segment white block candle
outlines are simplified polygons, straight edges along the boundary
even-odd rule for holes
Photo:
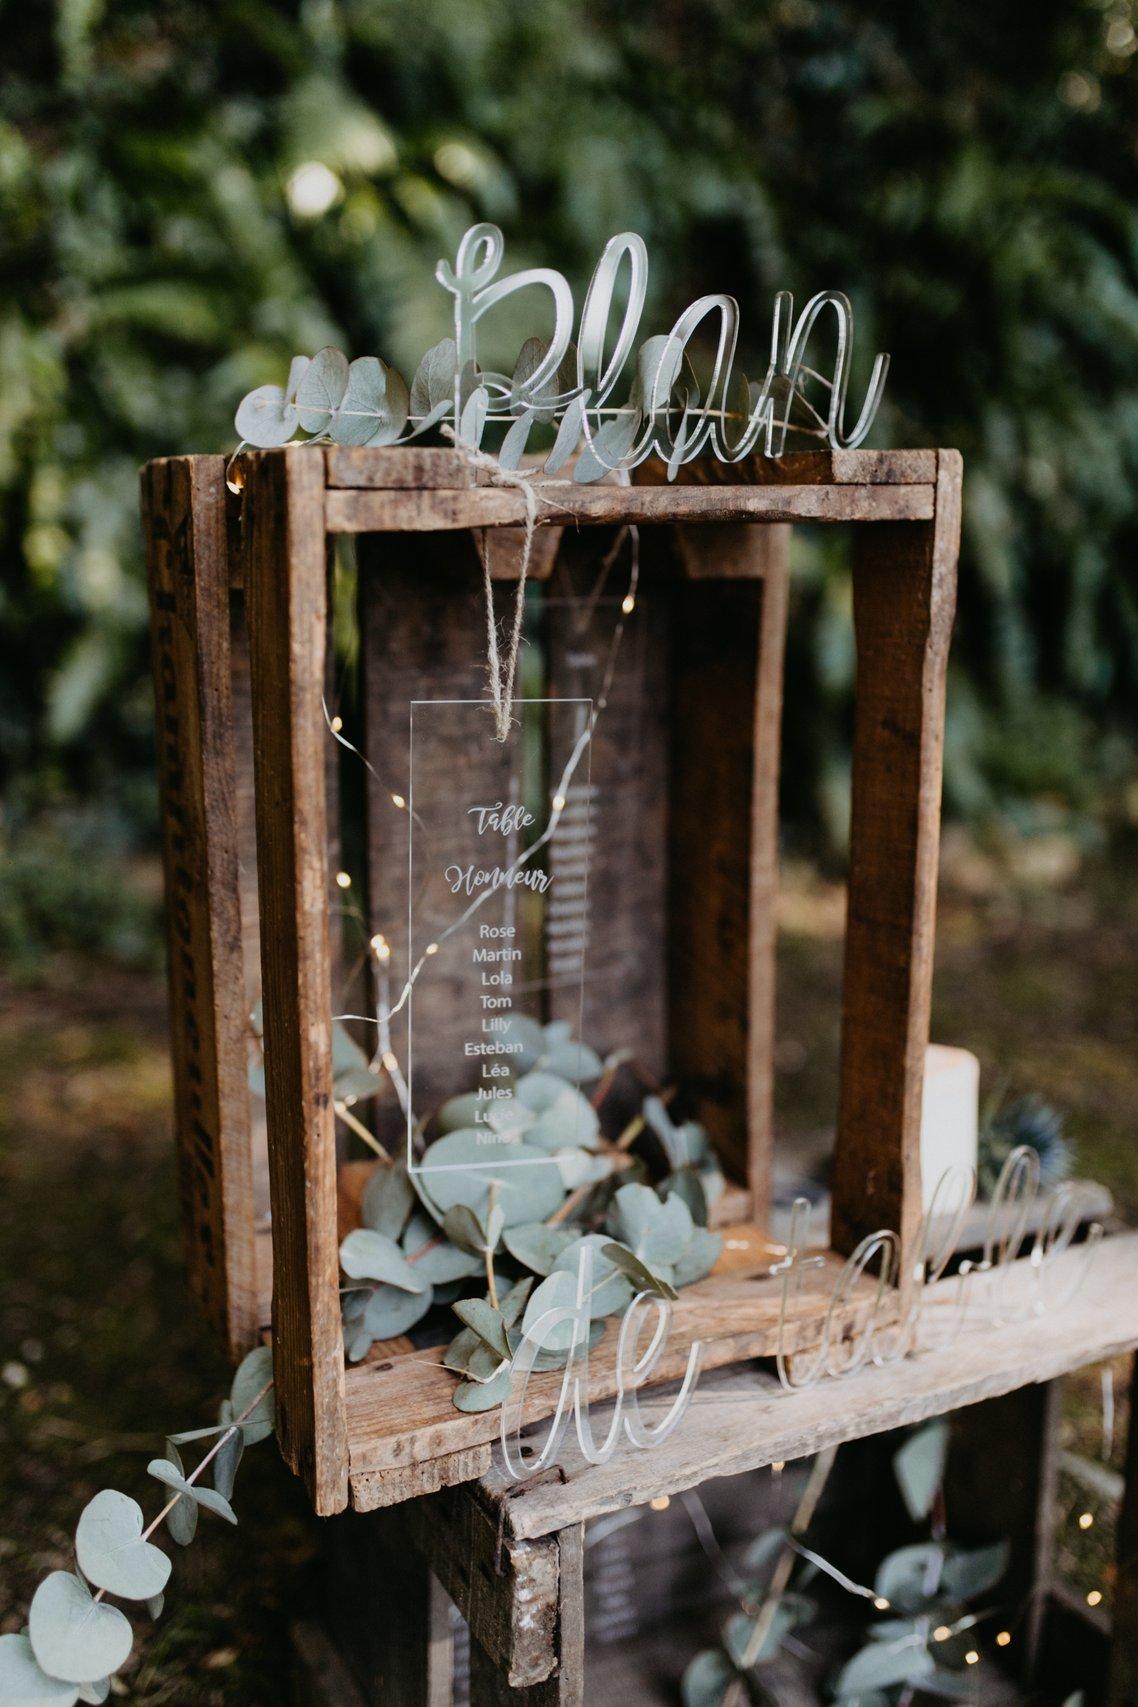
[[[951,1167],[975,1168],[977,1163],[979,1104],[979,1061],[973,1054],[961,1048],[932,1044],[927,1048],[924,1079],[920,1147],[923,1207],[928,1209],[940,1178]]]

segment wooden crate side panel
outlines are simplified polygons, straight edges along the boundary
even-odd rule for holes
[[[628,583],[627,555],[622,555],[609,573],[604,597],[589,602],[611,540],[567,535],[560,565],[576,590],[570,602],[561,572],[553,578],[546,607],[547,692],[555,700],[605,697],[581,781],[570,793],[571,828],[580,833],[587,821],[588,876],[579,876],[578,841],[553,843],[549,857],[554,880],[546,911],[547,968],[551,983],[548,1018],[570,1022],[601,1055],[627,1047],[650,1073],[662,1078],[667,1066],[666,939],[668,738],[667,685],[671,623],[671,589],[661,584],[644,585],[632,615],[623,618],[619,607]],[[551,748],[558,753],[569,751],[571,710],[550,707]],[[617,621],[626,625],[614,658],[612,645]],[[584,971],[583,1017],[581,1011],[581,967]],[[614,659],[607,696],[604,683]]]
[[[919,1142],[924,1059],[928,1038],[934,938],[947,655],[954,610],[960,519],[961,468],[958,452],[940,452],[936,514],[931,523],[857,530],[853,577],[857,672],[839,1114],[834,1163],[831,1243],[848,1253],[867,1232],[891,1226],[910,1249],[921,1213]]]
[[[326,652],[327,606],[322,460],[299,449],[248,458],[244,518],[254,726],[257,848],[273,1241],[273,1342],[280,1443],[286,1459],[307,1483],[319,1513],[328,1514],[347,1504],[347,1450],[336,1212],[336,1168],[331,1056],[332,1009],[326,756],[327,733],[322,704]]]
[[[255,1342],[259,1325],[256,1293],[249,1101],[246,1077],[241,913],[231,693],[224,470],[221,457],[152,462],[143,472],[142,493],[147,552],[167,915],[171,1037],[175,1085],[175,1124],[190,1284],[231,1356],[237,1358]]]
[[[694,1094],[700,1114],[732,1180],[743,1183],[753,1177],[764,1191],[770,1139],[770,1063],[764,1014],[752,1023],[750,990],[770,988],[755,959],[774,947],[756,927],[765,891],[776,875],[768,852],[754,870],[756,828],[766,850],[777,827],[758,818],[770,812],[778,759],[766,752],[763,767],[755,765],[759,718],[763,588],[759,579],[733,578],[715,582],[681,582],[676,589],[671,685],[671,789],[669,831],[669,1049],[672,1074]]]

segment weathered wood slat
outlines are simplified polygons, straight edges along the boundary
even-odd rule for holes
[[[748,546],[755,559],[755,577],[677,586],[671,692],[668,951],[669,1051],[671,1070],[696,1098],[698,1112],[731,1176],[751,1188],[753,1217],[762,1224],[769,1201],[772,1131],[775,914],[777,891],[777,801],[786,589],[785,534],[773,548],[762,530],[729,530],[725,540],[735,559]],[[702,558],[714,560],[714,540],[701,531]]]
[[[410,1465],[459,1453],[496,1438],[501,1422],[496,1412],[462,1414],[453,1405],[455,1378],[441,1366],[441,1347],[360,1365],[347,1372],[346,1389],[353,1489],[366,1475],[391,1470],[403,1474]],[[779,1249],[767,1246],[763,1261],[755,1256],[763,1246],[750,1229],[726,1229],[724,1271],[683,1290],[673,1309],[671,1332],[653,1378],[662,1382],[683,1372],[693,1338],[703,1343],[703,1366],[710,1368],[752,1357],[773,1355],[777,1341],[780,1283],[765,1276]],[[828,1256],[805,1279],[792,1316],[787,1342],[792,1350],[814,1344],[841,1263]],[[600,1400],[615,1392],[614,1370],[618,1325],[609,1321],[604,1337],[589,1355],[589,1393]],[[554,1413],[562,1380],[561,1372],[532,1376],[527,1393],[526,1418],[537,1421]],[[847,1317],[850,1324],[860,1320],[874,1293],[874,1284],[866,1279],[855,1292]],[[735,1266],[733,1244],[747,1247],[742,1261]]]
[[[317,1584],[322,1626],[339,1654],[350,1657],[353,1680],[361,1695],[360,1707],[452,1707],[454,1642],[448,1600],[426,1558],[414,1546],[402,1513],[386,1512],[367,1517],[345,1512],[321,1526],[322,1568]],[[514,1544],[520,1549],[549,1548],[549,1542]]]
[[[586,1465],[567,1449],[561,1477],[514,1485],[497,1468],[482,1480],[486,1497],[505,1500],[506,1529],[519,1539],[540,1537],[572,1522],[681,1491],[714,1476],[731,1475],[776,1462],[789,1462],[836,1444],[892,1429],[1057,1377],[1079,1367],[1124,1353],[1138,1344],[1138,1232],[1108,1238],[1096,1253],[1082,1289],[1067,1306],[1001,1326],[971,1321],[956,1342],[885,1368],[871,1366],[840,1380],[825,1380],[801,1392],[787,1393],[764,1370],[740,1369],[701,1379],[685,1420],[659,1447],[645,1451],[621,1450],[605,1466]],[[1076,1246],[1055,1261],[1057,1295],[1086,1251]],[[1009,1294],[1027,1297],[1033,1283],[1030,1261],[1022,1260]],[[951,1312],[953,1281],[932,1289]],[[602,1439],[609,1407],[596,1408],[593,1429]],[[651,1422],[653,1403],[665,1409],[671,1398],[642,1401],[646,1421]]]
[[[1110,1707],[1134,1707],[1138,1700],[1138,1369],[1131,1371],[1129,1424],[1124,1472],[1126,1487],[1117,1528],[1112,1640],[1107,1699]],[[1133,1271],[1127,1283],[1127,1303],[1133,1298],[1136,1289]]]
[[[273,1245],[273,1344],[280,1441],[285,1458],[306,1483],[321,1514],[342,1510],[348,1496],[336,1210],[336,1164],[331,1062],[332,1007],[327,813],[325,797],[326,733],[323,710],[327,612],[322,460],[299,449],[247,458],[245,500],[246,581],[252,665],[258,865]]]
[[[475,1638],[471,1645],[471,1707],[584,1707],[584,1648],[583,1525],[578,1523],[562,1529],[556,1538],[558,1569],[555,1634],[557,1670],[541,1683],[517,1686]]]
[[[773,460],[755,454],[738,464],[724,464],[710,457],[684,467],[681,478],[687,483],[724,485],[760,483],[805,484],[930,484],[936,479],[936,451],[925,450],[798,451]],[[426,487],[460,489],[493,482],[489,475],[479,470],[457,449],[411,446],[374,449],[329,446],[324,450],[328,487],[374,489]],[[667,479],[664,464],[652,458],[632,473],[634,481],[661,485]]]
[[[843,987],[840,1101],[833,1176],[832,1238],[835,1248],[848,1253],[865,1234],[884,1225],[896,1229],[909,1249],[921,1212],[919,1144],[923,1074],[929,1026],[940,815],[946,664],[954,610],[960,521],[961,463],[958,452],[939,452],[936,517],[928,526],[900,525],[856,532],[853,579],[857,665],[846,945]]]
[[[593,486],[546,480],[535,482],[538,526],[612,525],[624,522],[648,523],[760,521],[881,522],[931,520],[935,489],[930,485],[664,486]],[[330,490],[325,497],[325,524],[329,533],[424,532],[522,525],[526,512],[525,497],[513,487],[488,487],[459,490]]]
[[[237,1358],[256,1341],[259,1319],[254,1253],[254,1204],[245,1039],[236,765],[230,673],[229,583],[223,460],[217,456],[153,461],[143,473],[142,494],[147,544],[167,915],[171,1038],[175,1083],[175,1125],[190,1284],[232,1358]]]

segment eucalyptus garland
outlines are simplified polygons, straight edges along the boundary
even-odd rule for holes
[[[272,1434],[275,1420],[271,1350],[260,1346],[247,1355],[235,1373],[229,1397],[221,1404],[217,1424],[167,1436],[163,1454],[149,1462],[148,1472],[169,1495],[158,1514],[145,1527],[143,1510],[133,1498],[115,1489],[102,1489],[82,1510],[74,1536],[74,1569],[50,1571],[34,1593],[25,1630],[0,1636],[0,1700],[8,1707],[72,1707],[75,1702],[102,1703],[108,1699],[113,1679],[131,1655],[135,1636],[128,1615],[111,1601],[144,1604],[151,1619],[160,1617],[173,1561],[152,1539],[163,1524],[174,1543],[186,1547],[194,1538],[202,1510],[235,1525],[237,1520],[230,1501],[244,1448]],[[212,1439],[213,1443],[190,1474],[186,1472],[179,1448]]]

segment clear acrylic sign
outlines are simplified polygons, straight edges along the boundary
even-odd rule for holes
[[[513,726],[506,742],[495,742],[491,709],[485,699],[414,701],[410,709],[407,1056],[408,1064],[407,1166],[422,1177],[480,1166],[492,1169],[557,1161],[525,1138],[541,1113],[541,1075],[533,1070],[554,989],[560,1013],[581,1014],[588,929],[591,699],[515,700]],[[433,1146],[424,1161],[415,1160],[416,1085],[441,1077],[467,1088],[447,1105],[447,1128],[478,1134],[473,1157],[466,1142],[462,1161],[448,1162],[446,1144]],[[529,1074],[521,1098],[516,1087]]]

